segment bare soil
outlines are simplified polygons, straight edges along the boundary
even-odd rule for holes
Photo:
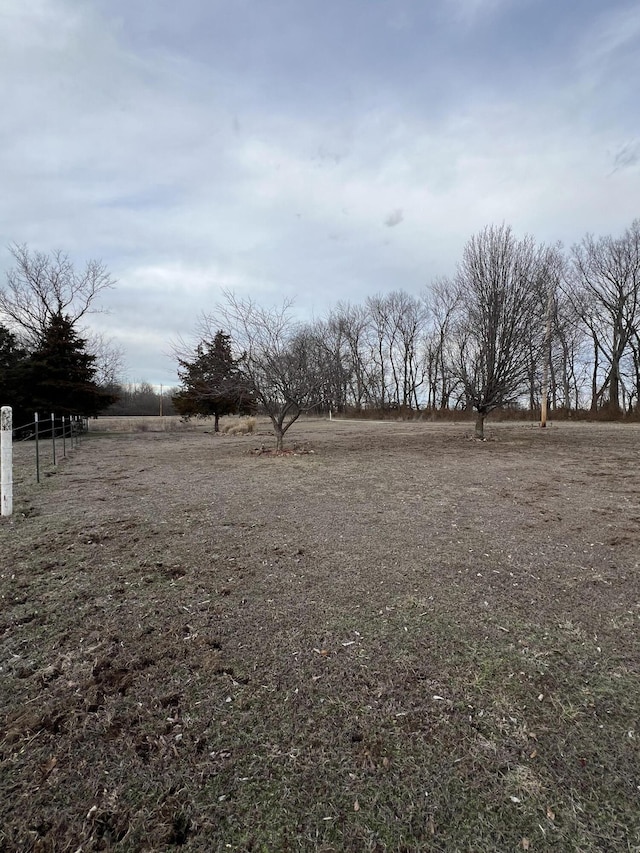
[[[18,475],[14,517],[0,523],[0,851],[472,851],[640,851],[640,427],[565,423],[542,430],[531,424],[487,424],[488,442],[473,441],[470,425],[309,420],[293,426],[284,456],[256,451],[273,446],[270,435],[225,437],[197,431],[92,434],[38,484]]]

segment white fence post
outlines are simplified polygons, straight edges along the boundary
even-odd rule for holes
[[[12,446],[12,408],[8,406],[3,406],[0,411],[0,456],[1,478],[0,500],[2,516],[11,516],[13,508]]]

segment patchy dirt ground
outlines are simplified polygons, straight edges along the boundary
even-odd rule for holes
[[[308,421],[293,427],[287,439],[302,452],[277,457],[253,451],[272,442],[268,435],[232,438],[197,432],[92,435],[38,486],[19,476],[14,518],[0,523],[0,851],[402,851],[640,851],[640,428],[614,425],[488,425],[489,442],[472,441],[468,425],[348,422]]]

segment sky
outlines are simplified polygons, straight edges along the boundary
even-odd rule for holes
[[[467,239],[487,225],[506,223],[519,235],[570,247],[587,233],[620,235],[640,213],[640,2],[615,0],[180,0],[0,0],[0,283],[13,262],[6,247],[16,242],[45,253],[62,248],[80,268],[89,258],[102,259],[118,283],[100,302],[107,313],[92,316],[90,323],[125,351],[125,381],[176,385],[172,342],[189,336],[202,312],[214,311],[225,289],[270,308],[291,297],[300,320],[321,317],[340,300],[356,303],[399,288],[420,296],[435,278],[453,274]]]

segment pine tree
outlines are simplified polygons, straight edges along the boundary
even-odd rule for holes
[[[59,313],[50,318],[40,344],[27,361],[27,392],[32,410],[63,415],[95,416],[114,401],[114,396],[100,388],[95,381],[96,369],[96,357],[86,352],[86,341],[78,336],[70,318]]]
[[[198,344],[193,360],[178,359],[179,365],[178,373],[183,388],[172,399],[177,412],[185,418],[189,418],[193,416],[214,418],[214,431],[219,431],[219,418],[227,414],[238,413],[249,413],[255,409],[254,401],[248,392],[236,359],[233,359],[230,336],[219,330],[211,343],[203,342]]]
[[[25,418],[25,403],[23,386],[24,382],[23,372],[27,356],[26,352],[18,343],[16,336],[5,327],[0,324],[0,406],[11,406],[13,410],[13,420],[15,424],[21,423]]]

